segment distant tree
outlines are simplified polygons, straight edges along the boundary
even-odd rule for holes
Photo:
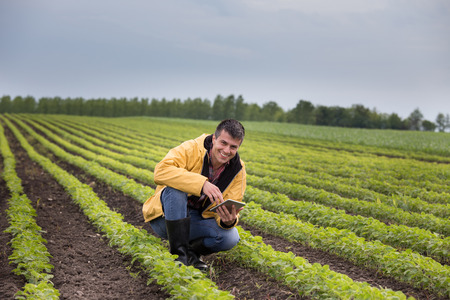
[[[160,101],[159,102],[158,106],[159,108],[159,112],[160,114],[155,116],[169,117],[170,116],[170,112],[169,101],[166,101],[168,100],[164,98]]]
[[[351,123],[349,110],[342,107],[336,106],[332,106],[334,107],[329,107],[329,118],[328,123],[327,125],[331,126],[348,127]]]
[[[428,120],[424,120],[422,123],[423,130],[426,131],[435,131],[435,130],[437,126],[436,124]]]
[[[13,99],[11,109],[12,114],[13,113],[19,113],[23,112],[24,108],[24,101],[22,97],[21,96],[17,96]]]
[[[332,118],[332,114],[331,110],[326,106],[320,105],[315,107],[313,115],[314,122],[313,125],[329,125]]]
[[[168,102],[169,107],[168,111],[169,113],[169,117],[174,118],[179,118],[183,117],[184,113],[183,109],[183,105],[181,99],[177,98],[176,99],[172,99],[172,101]]]
[[[23,108],[25,109],[21,112],[26,113],[35,113],[36,107],[36,103],[35,98],[31,96],[27,96],[23,101],[24,101]]]
[[[71,100],[72,103],[68,111],[69,114],[74,115],[82,115],[82,109],[84,101],[84,99],[80,97],[78,97],[76,98]]]
[[[384,129],[388,129],[389,128],[389,124],[388,119],[389,119],[389,115],[385,113],[377,113],[377,115],[372,117],[376,119],[372,120],[373,124],[375,125],[374,128]],[[376,111],[372,112],[375,113],[375,112]]]
[[[370,128],[370,114],[371,114],[369,109],[360,104],[352,105],[352,106],[350,110],[351,120],[351,127],[362,128]]]
[[[387,117],[386,117],[382,114],[378,112],[377,112],[376,108],[373,108],[373,109],[369,111],[369,121],[368,128],[386,129],[387,120]]]
[[[211,105],[211,101],[207,99],[202,100],[199,98],[197,98],[199,102],[198,103],[198,112],[202,119],[211,119],[211,111],[212,107]]]
[[[421,130],[423,115],[418,108],[416,108],[410,115],[407,120],[408,120],[408,126],[410,130]]]
[[[184,111],[183,117],[187,118],[191,118],[198,119],[197,111],[195,105],[196,107],[196,101],[190,98],[187,98],[183,103],[183,107],[184,107],[183,111]]]
[[[121,117],[128,116],[129,107],[127,104],[127,98],[123,97],[118,99],[117,100],[117,109],[115,113],[115,114],[117,117]]]
[[[231,119],[235,118],[235,99],[234,95],[230,95],[224,99],[223,102],[223,119]]]
[[[147,115],[150,116],[162,116],[161,112],[160,111],[160,101],[154,98],[151,99],[149,106],[147,110]]]
[[[401,118],[395,113],[393,113],[388,117],[387,122],[387,128],[391,129],[395,129],[399,130],[401,129],[405,129],[405,125]]]
[[[127,111],[127,116],[140,116],[142,111],[141,108],[141,104],[139,99],[137,98],[139,97],[135,97],[127,101],[128,110]]]
[[[48,98],[43,97],[39,99],[38,102],[36,110],[37,113],[43,114],[47,113]]]
[[[224,100],[222,96],[221,95],[217,95],[214,101],[212,109],[212,118],[215,120],[223,120],[225,115],[224,110]]]
[[[283,122],[284,118],[284,112],[282,108],[275,102],[273,101],[269,101],[262,106],[261,112],[261,116],[264,121],[268,121]]]
[[[147,98],[142,98],[140,102],[140,115],[144,116],[147,115],[147,111],[149,106],[149,99]]]
[[[314,122],[314,111],[315,107],[314,106],[311,102],[304,100],[300,100],[297,104],[295,108],[288,112],[288,121],[291,122],[303,124],[313,124]]]
[[[245,110],[244,120],[253,121],[259,121],[263,119],[261,115],[261,108],[258,104],[254,103],[248,105],[246,111]]]
[[[245,103],[243,98],[242,95],[239,95],[236,100],[235,103],[235,118],[238,120],[244,120],[244,119],[248,105]]]
[[[85,101],[83,106],[83,110],[82,114],[86,116],[94,116],[94,102],[97,101],[93,99],[89,99]]]
[[[11,111],[11,107],[12,103],[11,101],[11,97],[7,95],[3,95],[0,101],[0,113],[10,113]]]
[[[446,118],[443,113],[439,113],[437,117],[436,118],[436,124],[439,132],[445,132],[445,130],[447,126],[446,122]]]
[[[107,117],[111,115],[110,107],[109,102],[107,99],[103,98],[99,99],[96,99],[92,101],[92,110],[91,114],[92,116],[96,116]]]
[[[447,130],[448,129],[450,129],[450,115],[448,114],[446,114],[445,122]]]
[[[48,98],[46,100],[46,106],[45,104],[46,112],[44,113],[51,114],[58,114],[62,113],[62,111],[61,106],[63,105],[63,101],[64,101],[62,98],[57,96],[58,97]]]
[[[321,105],[317,106],[314,112],[315,121],[315,125],[329,125],[332,118],[332,114],[330,109],[326,106]]]
[[[195,119],[208,119],[210,116],[211,108],[210,101],[208,100],[203,101],[201,98],[197,98],[193,99],[188,98],[188,99],[184,101],[183,105],[184,105],[185,116],[186,118]]]

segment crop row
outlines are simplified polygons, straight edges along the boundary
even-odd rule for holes
[[[402,161],[402,160],[389,158],[365,156],[353,156],[343,153],[317,152],[311,155],[311,149],[292,149],[291,152],[285,151],[268,156],[266,153],[270,153],[270,149],[266,150],[260,147],[245,147],[246,161],[255,162],[267,161],[267,164],[298,169],[315,174],[328,174],[334,177],[357,180],[362,182],[370,178],[380,182],[389,182],[391,185],[404,187],[411,186],[418,188],[424,188],[431,191],[450,193],[449,183],[450,172],[444,164],[440,165],[421,162]],[[410,166],[406,163],[412,162]]]
[[[395,203],[418,203],[411,208],[405,204],[404,209],[419,212],[423,209],[439,216],[443,212],[439,212],[439,208],[444,208],[447,215],[449,208],[446,204],[450,204],[450,194],[443,192],[438,193],[433,191],[427,191],[426,189],[402,185],[403,186],[395,185],[370,178],[360,180],[353,178],[334,176],[324,172],[310,172],[303,169],[277,165],[263,164],[256,161],[251,162],[252,169],[252,173],[256,175],[268,174],[272,177],[323,189],[347,197],[355,197],[359,199],[372,201],[378,198],[384,202],[395,206]],[[427,203],[441,205],[431,206],[427,207]]]
[[[379,201],[370,202],[359,200],[356,198],[344,198],[336,194],[317,189],[308,186],[288,182],[284,182],[276,178],[268,177],[259,177],[248,175],[247,179],[248,185],[256,186],[275,193],[282,193],[296,199],[303,199],[333,207],[338,207],[345,210],[350,213],[356,214],[368,217],[372,217],[384,222],[399,224],[422,228],[447,236],[450,234],[450,223],[445,219],[436,217],[430,214],[406,212],[404,210],[384,204]]]
[[[378,241],[370,242],[348,230],[341,230],[330,227],[318,227],[308,223],[300,221],[291,214],[269,212],[260,208],[260,205],[250,202],[242,212],[241,219],[247,224],[274,235],[280,236],[292,242],[297,242],[335,254],[361,266],[366,267],[401,281],[406,282],[417,287],[429,289],[443,296],[450,297],[450,268],[443,266],[430,258],[421,256],[411,251],[397,251],[393,248],[385,245]]]
[[[360,199],[380,202],[409,211],[430,213],[440,217],[447,218],[450,214],[450,210],[447,206],[439,204],[430,204],[417,198],[405,196],[393,195],[389,197],[376,192],[351,185],[336,183],[335,177],[327,180],[323,178],[319,179],[308,176],[297,169],[295,172],[269,171],[265,164],[264,167],[257,163],[253,163],[247,169],[250,174],[255,174],[259,176],[266,176],[270,175],[273,178],[283,179],[293,183],[300,183],[318,189],[323,189],[335,193],[356,197]],[[92,150],[98,152],[107,147],[120,152],[141,157],[148,157],[148,153],[141,152],[137,149],[130,149],[102,141],[80,131],[84,129],[80,125],[75,128],[61,124],[57,124],[63,129],[79,136],[68,135],[63,131],[36,117],[36,121],[49,127],[60,135],[73,141],[82,146]],[[433,230],[433,225],[440,220],[434,220],[430,221],[430,216],[428,218],[416,215],[406,224],[409,225],[420,226],[421,223]],[[159,151],[152,150],[153,155],[162,156],[164,152],[163,150]],[[108,137],[103,134],[102,136],[108,140],[117,142],[117,137]],[[126,162],[136,165],[140,163],[132,160],[131,156]],[[409,216],[402,215],[399,219],[411,219]],[[89,141],[98,145],[100,145],[96,147],[88,143]],[[445,194],[443,199],[447,200],[449,195]],[[416,220],[423,218],[427,218],[422,222]],[[384,216],[392,216],[391,211]],[[100,137],[101,133],[97,131],[97,136]],[[130,141],[124,142],[129,146]],[[140,164],[139,167],[148,167]],[[386,219],[386,221],[394,221],[391,219]],[[144,146],[144,150],[149,148]],[[395,220],[398,224],[398,218]],[[383,207],[379,207],[379,210]]]
[[[349,253],[360,254],[354,257],[365,257],[366,266],[372,268],[380,268],[380,271],[401,281],[405,281],[422,287],[427,288],[439,293],[444,293],[448,286],[448,282],[442,281],[442,278],[447,278],[449,272],[447,268],[430,259],[409,251],[399,253],[392,248],[379,243],[364,242],[364,239],[358,238],[352,233],[345,231],[341,231],[349,234],[338,236],[336,233],[337,229],[331,228],[325,229],[317,229],[320,233],[317,234],[336,238],[335,244],[347,246],[347,250],[341,249],[341,256],[348,258]],[[101,176],[110,172],[108,169],[97,167],[91,162],[85,162],[77,165],[101,180],[106,181]],[[252,217],[252,213],[244,215],[246,222],[257,223],[261,215],[272,215],[268,212],[260,212]],[[70,154],[59,154],[58,156],[62,157],[73,164],[73,159]],[[108,184],[112,185],[116,182],[120,182],[120,179],[111,181],[112,176],[105,176]],[[336,251],[329,247],[333,242],[322,247],[323,250]],[[121,175],[113,175],[119,177],[121,176],[124,183],[129,179]],[[134,196],[136,200],[143,202],[145,199]],[[134,186],[134,191],[144,187]],[[127,194],[127,189],[118,188]],[[122,185],[127,187],[134,182]],[[267,223],[271,223],[274,221],[266,219]],[[405,260],[413,263],[404,264]],[[260,197],[265,197],[262,191]],[[349,241],[349,235],[354,239]],[[299,240],[307,243],[311,241]],[[327,235],[324,231],[329,231]],[[340,238],[344,241],[339,242]],[[120,165],[122,163],[116,162]],[[366,250],[370,249],[373,251]]]
[[[346,214],[342,211],[333,209],[302,201],[291,201],[286,196],[267,193],[259,193],[260,198],[254,201],[263,201],[263,199],[272,199],[267,201],[271,205],[265,207],[275,211],[289,211],[282,207],[285,205],[290,208],[295,208],[298,217],[323,226],[334,226],[340,228],[346,228],[354,231],[370,240],[374,240],[378,239],[385,243],[401,249],[408,248],[433,257],[439,261],[444,262],[448,259],[448,255],[450,246],[450,238],[442,239],[429,231],[403,226],[398,226],[394,225],[388,226],[381,222],[370,218],[366,218],[359,216],[351,216]],[[129,158],[129,155],[124,156],[117,153],[104,150],[105,155],[96,154],[71,144],[60,138],[44,128],[37,126],[56,141],[69,149],[90,159],[95,160],[109,167],[136,177],[148,184],[153,184],[153,174],[145,169],[140,169],[116,160],[108,158],[112,156],[119,160]],[[43,143],[48,144],[48,147],[55,147],[53,144],[43,141],[44,139],[33,132],[30,128],[23,127],[32,135]],[[247,193],[247,198],[251,197],[253,189],[250,186]],[[147,161],[141,159],[143,165]],[[267,180],[264,177],[260,180]]]
[[[324,172],[338,177],[357,178],[364,181],[369,176],[382,182],[388,181],[395,185],[413,185],[419,187],[424,186],[424,182],[433,182],[432,188],[440,187],[444,191],[450,191],[449,186],[449,182],[450,172],[445,164],[435,164],[411,160],[399,159],[395,159],[388,157],[379,157],[362,153],[358,155],[351,154],[341,151],[321,151],[303,147],[294,148],[281,144],[274,144],[267,142],[268,146],[254,144],[249,146],[246,140],[245,154],[249,152],[246,160],[251,161],[258,161],[267,160],[267,164],[298,168],[309,172],[318,173]],[[282,145],[284,151],[275,153],[267,158],[267,153],[272,153],[271,148],[275,145]]]
[[[270,246],[264,245],[258,238],[254,238],[239,228],[241,235],[245,241],[239,244],[235,249],[227,254],[227,257],[231,257],[266,273],[296,289],[301,293],[314,297],[321,297],[325,296],[339,298],[352,296],[357,297],[376,297],[389,298],[393,297],[398,298],[406,298],[401,292],[393,292],[389,290],[382,290],[371,287],[366,283],[358,283],[353,281],[345,275],[339,274],[329,270],[328,267],[322,267],[316,264],[312,265],[301,258],[296,257],[292,255],[272,250]],[[98,175],[107,173],[107,169],[101,167],[93,168],[96,163],[88,161],[77,160],[79,167],[88,170],[99,170],[90,173]],[[68,158],[73,155],[66,153],[61,149],[54,153],[63,158]],[[117,174],[106,177],[114,177],[121,178],[124,182],[129,181],[133,182],[122,175]],[[126,193],[125,185],[118,188]],[[139,189],[139,186],[134,186],[134,189]],[[75,161],[70,158],[69,163]],[[103,181],[105,178],[98,178]],[[114,183],[120,180],[113,180]],[[142,202],[142,199],[136,199]]]
[[[400,132],[381,130],[348,129],[333,127],[310,126],[306,125],[259,122],[244,122],[244,126],[252,133],[264,138],[266,136],[277,143],[288,143],[297,147],[301,145],[317,148],[322,148],[327,151],[342,150],[357,154],[362,152],[393,157],[417,159],[421,161],[442,162],[450,162],[448,147],[449,143],[445,136],[438,136],[420,132]],[[153,123],[157,119],[158,128],[177,127],[181,130],[202,129],[207,128],[214,129],[214,121],[174,119],[169,118],[99,118],[102,122],[127,127],[132,126],[135,130],[146,132],[149,123]],[[190,137],[180,132],[177,136],[186,139]],[[87,119],[80,116],[79,121]]]
[[[68,122],[57,122],[50,120],[43,120],[40,118],[34,118],[32,119],[50,128],[59,127],[80,137],[84,140],[89,141],[103,148],[107,148],[130,155],[145,158],[152,156],[164,155],[168,148],[157,144],[161,139],[146,138],[139,135],[132,135],[128,133],[112,129],[95,127],[91,124],[76,124]],[[49,126],[49,123],[55,126]],[[152,147],[147,146],[152,144]]]
[[[394,225],[388,226],[377,220],[369,219],[359,216],[351,216],[346,214],[342,211],[315,205],[304,201],[292,201],[281,195],[277,196],[270,193],[262,198],[277,199],[290,207],[295,207],[299,217],[306,220],[315,222],[323,226],[339,226],[339,228],[345,228],[354,230],[368,239],[380,239],[385,243],[401,249],[408,248],[433,257],[442,262],[446,261],[448,258],[450,238],[442,239],[429,231],[403,226],[398,226]],[[146,170],[135,168],[130,165],[121,163],[111,159],[103,155],[93,153],[69,143],[43,128],[39,127],[56,141],[74,152],[85,155],[90,159],[98,161],[107,166],[119,171],[134,170],[128,174],[137,174],[142,181],[148,184],[153,184],[153,174]],[[120,156],[119,154],[104,150],[107,156],[114,156],[120,160],[129,156]],[[30,128],[25,127],[27,131],[38,139],[43,141],[43,138],[33,132]],[[269,208],[273,210],[275,206],[282,210],[282,205],[276,205],[275,200]],[[47,142],[51,148],[55,146]],[[385,238],[380,232],[387,235]],[[251,196],[251,191],[246,193]],[[335,221],[330,223],[330,219]]]
[[[152,278],[166,290],[176,298],[188,298],[205,299],[206,295],[223,299],[231,299],[232,295],[224,291],[218,290],[216,284],[207,278],[203,273],[192,267],[180,266],[175,262],[173,257],[162,244],[160,239],[148,234],[145,230],[141,230],[129,224],[122,221],[123,217],[118,213],[111,210],[104,201],[100,200],[89,185],[81,183],[78,179],[56,165],[47,158],[36,152],[14,125],[5,119],[5,121],[32,160],[37,162],[63,186],[93,224],[99,228],[109,240],[111,245],[116,246],[121,253],[132,256],[134,260],[139,261]]]
[[[434,165],[421,162],[412,163],[413,169],[411,169],[411,161],[395,160],[395,172],[392,171],[392,159],[375,158],[366,159],[359,157],[357,165],[353,156],[343,155],[341,150],[338,154],[319,152],[311,156],[307,154],[312,149],[308,148],[301,148],[301,157],[295,159],[299,149],[286,149],[283,143],[283,153],[276,152],[275,157],[260,154],[268,152],[261,143],[256,145],[249,137],[246,141],[241,154],[248,162],[264,161],[269,166],[292,168],[294,162],[295,168],[296,172],[301,171],[308,173],[312,176],[318,176],[329,175],[328,180],[337,181],[348,180],[341,183],[369,189],[395,197],[399,192],[416,198],[420,196],[422,200],[445,204],[450,203],[450,183],[448,179],[450,175],[449,170],[442,165]],[[106,130],[109,134],[114,134],[118,138],[129,134],[130,130],[111,125],[107,126],[102,123],[96,127],[91,124],[81,124],[66,119],[56,118],[50,118],[68,124],[78,124],[77,129],[91,132],[98,130],[102,131]],[[139,141],[151,138],[149,141],[165,147],[172,147],[178,143],[165,137],[155,141],[154,131],[151,135],[139,134]],[[416,180],[401,178],[413,175]],[[127,138],[128,141],[135,142],[132,138]],[[437,184],[442,177],[442,184]],[[301,162],[295,165],[296,160]],[[155,146],[160,150],[159,146]]]
[[[42,230],[37,224],[35,218],[36,212],[26,194],[24,193],[20,178],[18,177],[15,169],[16,161],[5,136],[3,127],[0,123],[0,151],[3,158],[3,177],[10,192],[10,197],[8,201],[7,216],[10,226],[4,231],[11,234],[12,238],[10,243],[13,250],[9,258],[10,262],[17,266],[13,271],[17,275],[24,276],[27,282],[22,290],[18,291],[15,296],[18,299],[58,299],[60,293],[53,285],[50,280],[53,276],[50,273],[54,266],[50,262],[50,254],[45,245],[46,241],[41,235]]]
[[[380,156],[396,157],[406,159],[413,159],[421,161],[450,163],[449,140],[443,135],[435,135],[422,132],[406,132],[385,130],[359,129],[348,129],[336,127],[329,127],[275,123],[265,126],[268,123],[260,122],[250,122],[248,128],[258,132],[265,133],[276,141],[280,141],[295,145],[308,145],[317,148],[323,148],[328,151],[333,150],[342,150],[357,154],[362,152]]]
[[[264,209],[276,212],[282,212],[295,215],[297,218],[320,226],[351,230],[359,236],[367,239],[373,241],[377,240],[387,245],[390,245],[398,249],[408,249],[416,251],[424,255],[432,257],[441,262],[448,262],[450,245],[450,238],[440,238],[434,234],[426,230],[414,227],[412,228],[402,225],[387,225],[375,219],[349,215],[343,211],[304,201],[292,201],[286,195],[280,194],[274,194],[266,191],[262,191],[249,186],[246,192],[245,199],[262,205]]]

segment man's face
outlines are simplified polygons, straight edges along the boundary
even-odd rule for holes
[[[217,168],[231,160],[235,156],[240,145],[242,141],[238,139],[235,139],[224,130],[223,129],[217,139],[214,134],[212,140],[213,145],[211,151],[211,159],[213,168]]]

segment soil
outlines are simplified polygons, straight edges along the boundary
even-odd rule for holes
[[[47,247],[52,256],[51,262],[55,267],[52,273],[55,286],[61,293],[61,299],[165,299],[169,296],[154,282],[147,285],[148,278],[140,270],[138,263],[131,264],[131,259],[121,254],[109,246],[107,242],[71,200],[70,197],[58,183],[38,165],[31,161],[9,130],[5,127],[5,132],[17,161],[16,171],[21,179],[26,193],[38,211],[37,222],[44,230],[43,235],[48,242]],[[267,276],[214,255],[204,258],[212,267],[209,275],[221,289],[230,291],[238,299],[304,299],[291,290]],[[311,263],[319,263],[323,265],[329,265],[332,270],[345,274],[356,281],[364,281],[374,286],[399,290],[418,299],[439,299],[427,292],[379,275],[375,272],[362,268],[334,255],[296,243],[292,243],[280,238],[263,233],[256,229],[248,227],[241,222],[243,228],[263,237],[264,241],[278,251],[290,251],[305,258]],[[30,141],[39,152],[48,156],[57,164],[74,175],[81,181],[91,185],[96,193],[113,209],[124,216],[124,221],[138,227],[142,227],[152,234],[150,226],[142,221],[141,204],[127,196],[98,181],[78,168],[58,160],[31,140]],[[12,251],[7,243],[11,237],[2,231],[8,226],[5,216],[6,202],[8,192],[4,181],[0,181],[0,299],[13,299],[14,293],[24,285],[24,279],[11,273],[13,266],[8,264],[7,257]]]
[[[0,176],[0,299],[13,299],[14,294],[25,285],[25,281],[22,277],[18,276],[13,273],[14,265],[10,264],[8,258],[12,253],[12,250],[9,243],[13,235],[3,232],[8,228],[9,224],[7,219],[6,210],[8,207],[9,192],[2,176]],[[3,159],[0,154],[0,175],[3,170]]]

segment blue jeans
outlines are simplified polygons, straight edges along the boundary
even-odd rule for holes
[[[161,197],[161,201],[165,216],[160,217],[151,221],[150,224],[153,230],[162,238],[167,239],[167,234],[166,230],[165,219],[170,220],[176,220],[185,218],[190,216],[190,241],[203,238],[203,243],[205,247],[209,248],[212,252],[216,252],[229,250],[236,246],[240,239],[238,232],[236,228],[224,229],[219,226],[214,218],[204,219],[201,215],[201,211],[187,208],[187,194],[185,193],[170,187],[166,187],[163,191]]]

